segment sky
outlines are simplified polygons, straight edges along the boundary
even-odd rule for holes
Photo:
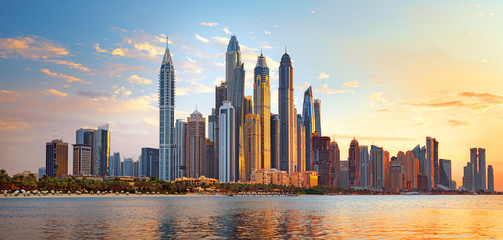
[[[383,147],[394,157],[398,151],[407,151],[419,144],[424,145],[426,136],[435,137],[439,142],[439,157],[452,160],[452,175],[458,186],[462,184],[463,167],[470,159],[470,147],[486,148],[486,165],[494,165],[496,190],[503,190],[503,72],[503,30],[503,3],[498,1],[255,1],[251,4],[246,2],[174,1],[98,1],[4,2],[0,11],[0,167],[12,174],[45,166],[45,143],[55,138],[75,144],[75,131],[82,127],[92,127],[111,122],[111,152],[120,152],[122,156],[138,158],[142,147],[158,147],[158,75],[167,36],[176,72],[176,118],[184,119],[197,108],[206,118],[215,104],[214,87],[225,78],[225,52],[230,35],[236,35],[240,44],[246,73],[245,95],[252,95],[252,71],[262,50],[271,71],[271,85],[272,113],[278,113],[278,69],[281,56],[286,50],[293,60],[296,109],[301,109],[303,92],[312,85],[314,97],[321,99],[322,134],[338,142],[342,160],[347,159],[350,141],[355,137],[361,145],[375,145]],[[69,173],[73,166],[69,157]]]

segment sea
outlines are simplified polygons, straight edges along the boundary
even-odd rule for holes
[[[21,198],[9,197],[0,199],[0,239],[234,239],[238,238],[251,239],[263,238],[298,239],[314,238],[325,239],[503,239],[503,195],[391,195],[377,196],[369,195],[303,196],[191,196],[171,197],[167,196],[81,197],[31,197]]]

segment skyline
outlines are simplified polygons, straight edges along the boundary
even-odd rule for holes
[[[205,3],[200,3],[186,22],[168,23],[161,27],[155,21],[142,19],[139,14],[135,15],[140,21],[138,30],[127,23],[116,25],[114,21],[100,26],[97,32],[87,30],[94,36],[82,36],[71,31],[65,35],[56,22],[49,25],[56,30],[44,32],[44,26],[34,30],[32,25],[6,24],[5,18],[21,19],[24,15],[17,16],[13,13],[3,11],[0,40],[0,58],[2,74],[0,96],[0,108],[4,114],[0,119],[0,149],[3,154],[0,164],[12,174],[26,170],[35,170],[44,163],[44,143],[52,138],[54,129],[58,129],[57,137],[72,145],[76,129],[111,121],[111,152],[121,152],[122,156],[138,158],[141,147],[157,147],[158,117],[156,75],[166,42],[164,37],[169,36],[177,78],[175,119],[186,118],[197,107],[204,117],[208,116],[214,103],[214,85],[225,78],[225,51],[230,35],[225,30],[237,35],[241,45],[246,74],[245,95],[251,95],[254,63],[261,50],[267,59],[271,78],[271,113],[278,113],[278,69],[280,59],[285,50],[293,59],[295,108],[302,109],[303,94],[308,85],[312,85],[314,98],[322,99],[321,113],[323,133],[337,141],[341,152],[341,160],[347,159],[349,143],[355,135],[361,145],[375,144],[386,149],[392,157],[400,150],[410,150],[418,144],[424,144],[424,136],[438,138],[440,157],[452,160],[453,178],[460,186],[463,166],[470,161],[469,149],[473,147],[487,148],[487,159],[496,169],[495,190],[502,189],[502,145],[498,138],[503,132],[501,121],[502,117],[503,89],[497,78],[503,75],[496,65],[502,60],[502,48],[487,36],[503,38],[489,32],[498,29],[487,22],[496,23],[503,6],[458,4],[454,7],[467,9],[455,13],[479,10],[484,15],[469,15],[473,21],[480,21],[467,27],[442,28],[442,23],[433,30],[420,28],[434,25],[434,19],[421,25],[411,20],[391,25],[398,30],[415,26],[413,36],[396,33],[390,36],[382,36],[378,31],[386,28],[384,23],[375,23],[376,30],[356,20],[347,26],[336,27],[332,32],[319,33],[309,36],[285,37],[298,34],[292,28],[299,27],[305,32],[314,31],[309,26],[286,24],[287,20],[259,15],[256,19],[245,14],[236,22],[230,15],[228,20],[217,13],[202,15]],[[341,5],[322,7],[333,3],[317,3],[294,11],[305,15],[304,24],[317,23],[322,30],[321,15],[328,16],[330,8],[349,18],[342,9],[352,9],[356,6]],[[32,153],[16,152],[19,143],[36,150]],[[419,41],[413,37],[421,33],[439,33],[438,38],[427,36]],[[399,3],[397,8],[414,9],[414,3]],[[36,15],[34,3],[23,13]],[[458,34],[459,42],[447,41],[453,32]],[[324,43],[337,43],[321,50],[318,41]],[[180,9],[171,20],[184,13],[183,6],[173,6]],[[272,3],[269,11],[278,10],[279,3]],[[28,160],[14,162],[19,153]],[[371,5],[360,8],[365,14],[372,9]],[[78,28],[84,28],[86,22],[76,22]],[[142,12],[158,12],[147,7]],[[436,4],[432,9],[441,10],[441,4]],[[88,5],[80,15],[93,8]],[[484,49],[483,44],[494,50]],[[56,16],[65,15],[59,11]],[[390,18],[383,22],[393,22]]]

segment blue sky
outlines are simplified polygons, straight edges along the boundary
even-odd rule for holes
[[[230,2],[190,1],[135,2],[131,1],[83,2],[56,1],[48,2],[5,2],[0,10],[0,107],[2,114],[0,118],[0,166],[13,173],[27,169],[33,171],[44,164],[44,143],[55,135],[72,144],[78,127],[93,127],[108,121],[112,122],[112,151],[122,152],[125,157],[138,157],[141,147],[158,147],[157,75],[165,45],[165,36],[169,37],[177,78],[176,118],[184,118],[197,107],[206,117],[214,106],[214,85],[224,78],[224,54],[230,34],[236,34],[243,53],[247,82],[245,94],[252,95],[251,78],[257,55],[262,49],[271,70],[272,112],[277,113],[277,69],[279,60],[286,48],[293,60],[296,108],[300,109],[303,91],[311,84],[315,97],[322,100],[322,134],[330,136],[340,144],[342,159],[346,158],[350,141],[355,135],[362,145],[376,144],[389,150],[392,156],[399,150],[406,151],[425,142],[424,137],[430,135],[440,140],[440,157],[453,160],[453,174],[459,185],[463,165],[469,160],[469,147],[487,147],[488,163],[495,166],[496,177],[503,167],[503,147],[498,139],[503,133],[502,88],[503,34],[501,28],[503,5],[497,1],[365,1],[351,2],[335,1],[257,1],[252,3]],[[19,153],[21,146],[25,146],[33,151]]]

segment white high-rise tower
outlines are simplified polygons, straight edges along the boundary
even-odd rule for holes
[[[160,120],[159,129],[160,133],[159,152],[159,179],[169,181],[174,180],[175,171],[174,166],[174,153],[175,149],[174,140],[174,119],[175,97],[175,79],[173,62],[168,47],[168,38],[165,52],[160,69],[159,82],[159,100]]]

